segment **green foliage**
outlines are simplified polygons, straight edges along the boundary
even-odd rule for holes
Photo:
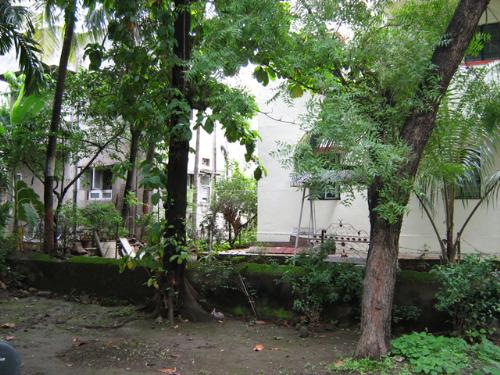
[[[472,374],[476,375],[497,374],[500,369],[500,348],[486,339],[479,344],[469,345],[463,340],[459,338],[439,336],[434,336],[425,332],[421,332],[402,336],[392,341],[392,350],[390,356],[379,360],[344,358],[337,361],[329,366],[329,371],[334,373],[379,374],[396,374],[400,375],[407,374]],[[406,360],[402,363],[400,357]]]
[[[431,272],[436,275],[441,285],[436,295],[437,302],[436,307],[439,311],[444,311],[450,314],[453,324],[460,334],[473,338],[484,329],[496,318],[500,318],[500,273],[492,259],[482,259],[476,256],[468,256],[458,263],[434,268]]]
[[[385,357],[380,360],[373,360],[365,358],[363,359],[346,358],[338,360],[337,362],[332,364],[328,367],[329,371],[334,373],[338,372],[343,374],[346,373],[367,374],[365,375],[374,374],[379,374],[384,375],[391,374],[394,366],[393,363],[389,357]]]
[[[294,298],[293,308],[299,313],[304,314],[309,324],[316,325],[319,321],[323,308],[327,304],[337,302],[348,302],[354,306],[359,307],[362,290],[362,285],[363,273],[362,269],[352,264],[329,263],[325,261],[328,253],[321,249],[300,253],[289,260],[289,264],[300,267],[302,272],[295,272],[292,270],[285,271],[282,279],[290,284]]]
[[[112,238],[116,237],[116,236],[122,227],[123,221],[120,214],[113,203],[105,203],[107,204],[93,202],[81,209],[81,213],[74,219],[80,220],[84,228],[90,231],[96,231],[102,239],[105,236],[109,236]]]
[[[154,220],[151,214],[145,222],[146,230],[143,239],[147,246],[142,246],[136,254],[123,257],[120,261],[120,272],[122,272],[126,269],[133,269],[138,266],[142,266],[146,268],[150,276],[147,282],[147,287],[152,287],[159,291],[162,277],[165,273],[164,262],[163,258],[165,249],[166,241],[167,241],[163,235],[163,229],[166,224],[164,220],[156,221]],[[186,254],[185,248],[180,247],[179,255],[182,251]]]
[[[229,167],[229,177],[218,179],[215,185],[215,193],[211,205],[211,215],[221,214],[224,218],[231,226],[234,235],[229,242],[230,246],[233,247],[240,234],[246,229],[250,229],[256,218],[257,212],[257,191],[255,179],[247,176],[240,169],[238,163],[234,163]]]
[[[426,146],[417,177],[416,190],[420,197],[421,204],[426,206],[429,212],[434,211],[436,201],[443,200],[443,214],[446,218],[446,227],[458,226],[453,216],[447,217],[445,213],[454,211],[455,198],[461,190],[467,196],[467,187],[473,187],[472,197],[488,200],[495,197],[500,185],[499,172],[495,164],[495,160],[500,131],[500,123],[497,111],[500,100],[500,85],[490,76],[496,72],[496,67],[479,67],[458,72],[454,77],[451,85],[439,108],[436,121],[436,126]],[[442,247],[443,259],[453,261],[454,254],[448,254],[443,251],[446,245],[442,238],[456,250],[460,237],[454,239],[455,233],[451,232],[445,235],[436,233]],[[429,220],[436,220],[430,214]],[[463,233],[463,225],[458,231]],[[478,187],[478,179],[482,180]]]
[[[467,343],[463,340],[459,338],[452,338],[441,336],[434,336],[428,333],[422,332],[402,336],[392,341],[392,354],[396,355],[400,355],[406,358],[411,366],[411,370],[417,373],[432,374],[455,374],[469,367],[470,361],[467,353],[468,347]]]
[[[4,55],[9,51],[14,50],[16,58],[18,59],[21,70],[27,77],[27,88],[31,91],[36,89],[43,82],[43,67],[40,60],[37,55],[40,50],[38,45],[34,39],[35,28],[31,19],[31,14],[29,10],[26,6],[15,4],[9,1],[3,1],[0,5],[0,55]]]
[[[334,240],[330,239],[327,240],[320,244],[319,249],[320,252],[328,254],[335,254],[336,250],[336,244]]]
[[[488,340],[483,338],[481,342],[473,346],[471,352],[471,358],[474,363],[474,366],[477,370],[473,372],[474,375],[478,375],[487,374],[492,375],[500,373],[500,347]]]
[[[8,236],[4,236],[0,232],[0,280],[5,279],[10,270],[7,260],[8,256],[12,252],[16,249],[17,240],[15,236],[12,235]]]
[[[43,216],[43,204],[40,199],[37,193],[23,181],[20,180],[15,183],[15,208],[18,219],[33,225]]]
[[[402,322],[417,321],[421,314],[422,310],[418,307],[413,305],[403,306],[398,305],[394,305],[392,313],[392,322],[396,324]]]

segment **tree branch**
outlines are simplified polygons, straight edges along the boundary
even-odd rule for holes
[[[92,164],[105,148],[113,141],[122,133],[123,127],[122,129],[114,134],[108,141],[98,147],[97,150],[92,157],[84,167],[80,169],[79,173],[77,173],[75,177],[69,182],[63,190],[61,200],[62,200],[69,189],[90,167]]]
[[[466,227],[477,210],[487,197],[495,188],[498,183],[498,180],[497,183],[493,183],[489,188],[484,194],[482,198],[476,204],[473,209],[467,217],[464,223],[461,228],[457,233],[457,236],[455,242],[457,245],[460,240],[462,234]]]
[[[415,194],[428,218],[433,228],[434,232],[436,235],[441,249],[442,255],[444,257],[446,253],[446,249],[441,238],[441,236],[439,232],[436,224],[430,213],[430,212],[423,200],[420,196],[419,194]]]

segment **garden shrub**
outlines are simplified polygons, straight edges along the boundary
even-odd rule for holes
[[[90,203],[89,205],[81,209],[81,224],[88,230],[97,232],[102,239],[111,238],[115,238],[117,234],[120,235],[123,230],[123,221],[119,212],[112,203],[107,204],[99,203]]]
[[[12,235],[7,235],[5,229],[8,220],[10,216],[9,212],[10,210],[10,203],[5,203],[0,205],[0,281],[9,272],[9,268],[7,263],[7,259],[10,252],[16,248],[16,237]]]
[[[288,263],[299,267],[304,272],[296,272],[292,269],[286,270],[282,277],[284,281],[289,283],[294,297],[293,306],[297,312],[304,315],[308,323],[313,325],[318,323],[325,305],[330,303],[339,302],[348,302],[359,308],[362,290],[362,285],[363,273],[362,269],[352,264],[342,263],[330,263],[325,261],[328,254],[325,248],[317,250],[313,250],[308,252],[303,252],[291,258]]]
[[[330,372],[344,374],[348,373],[365,374],[396,374],[400,375],[419,374],[463,374],[486,375],[500,374],[500,348],[485,338],[480,344],[470,345],[461,338],[455,337],[434,336],[425,332],[403,335],[392,341],[392,349],[390,356],[384,357],[379,360],[347,358],[342,358],[328,366]]]
[[[402,336],[392,341],[392,354],[404,356],[409,363],[412,371],[416,373],[433,374],[455,374],[468,367],[470,362],[467,352],[469,347],[463,339],[440,336],[434,336],[425,332],[421,332]]]
[[[483,339],[480,343],[474,345],[472,348],[473,359],[475,363],[474,367],[480,369],[475,372],[475,374],[500,374],[500,348],[487,339]]]
[[[481,343],[470,345],[464,340],[458,337],[454,337],[434,336],[425,332],[420,333],[414,333],[402,336],[392,341],[391,356],[402,356],[408,361],[410,373],[439,374],[454,374],[467,373],[480,375],[485,374],[500,374],[500,348],[486,339],[483,339]]]
[[[456,330],[470,339],[476,339],[487,332],[488,325],[496,318],[500,318],[500,274],[492,259],[482,259],[476,256],[468,256],[458,263],[445,266],[439,266],[430,271],[436,274],[440,283],[440,287],[436,295],[437,300],[436,309],[449,313]]]

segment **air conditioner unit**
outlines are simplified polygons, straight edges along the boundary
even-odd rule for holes
[[[89,200],[111,200],[112,198],[112,190],[90,190],[89,193]]]

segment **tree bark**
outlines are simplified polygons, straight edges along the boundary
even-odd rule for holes
[[[399,180],[414,179],[425,146],[434,128],[438,106],[454,74],[462,60],[479,20],[490,0],[461,0],[458,5],[445,33],[446,43],[441,43],[434,51],[431,61],[434,68],[430,69],[415,96],[416,101],[424,103],[410,113],[405,122],[401,132],[401,139],[410,147],[411,153],[409,161],[402,166],[394,178]],[[399,236],[402,222],[401,216],[395,224],[387,223],[377,215],[375,209],[378,204],[378,192],[384,188],[383,182],[375,181],[368,189],[368,201],[370,213],[371,234],[363,292],[361,334],[356,351],[356,357],[379,358],[388,352],[390,336],[390,320],[397,264]],[[397,192],[394,197],[401,204],[407,202],[408,198],[405,193]],[[430,89],[435,89],[436,77],[438,78],[438,96],[430,98],[428,94]]]
[[[126,228],[131,232],[131,225],[130,214],[131,208],[127,201],[127,195],[132,191],[132,187],[136,173],[137,169],[136,165],[139,148],[139,144],[142,130],[131,124],[130,130],[131,134],[131,139],[129,153],[129,157],[128,161],[129,165],[127,172],[123,196],[122,208],[121,212],[122,218]]]
[[[360,357],[376,358],[389,351],[390,347],[391,327],[391,315],[397,268],[400,232],[403,219],[402,215],[396,223],[390,224],[380,217],[375,210],[379,203],[379,192],[382,185],[381,181],[375,181],[368,189],[368,201],[370,216],[370,242],[363,286],[361,330],[362,334],[357,346],[356,355]]]
[[[165,251],[163,259],[164,267],[167,271],[168,295],[171,296],[173,290],[177,291],[177,300],[174,304],[169,297],[168,315],[172,324],[174,310],[179,311],[183,316],[195,321],[211,321],[210,315],[204,311],[198,303],[194,290],[185,276],[186,260],[172,259],[173,255],[180,255],[180,250],[186,246],[186,223],[189,141],[187,137],[177,132],[170,132],[167,172],[167,199],[165,203],[166,217],[166,227],[164,233],[166,240]],[[190,32],[190,0],[175,0],[175,6],[177,13],[174,28],[174,35],[177,42],[173,53],[184,63],[190,59],[191,51],[189,32]],[[183,95],[183,99],[189,103],[188,90],[185,74],[185,66],[181,63],[177,63],[172,70],[172,86],[180,91]],[[191,113],[175,114],[170,121],[171,129],[179,125],[190,127]]]
[[[144,186],[142,197],[142,217],[149,214],[151,211],[151,189]],[[145,160],[148,165],[153,163],[156,145],[153,141],[149,141],[148,146],[146,153],[146,158]],[[145,232],[145,223],[143,219],[139,234],[138,237],[141,242]]]
[[[48,139],[44,172],[44,248],[47,253],[54,254],[56,250],[55,243],[54,212],[53,207],[54,202],[53,195],[54,178],[56,163],[57,135],[60,126],[63,96],[68,63],[74,31],[76,16],[76,0],[72,0],[68,4],[65,10],[65,31],[59,65],[53,105],[51,121]]]

